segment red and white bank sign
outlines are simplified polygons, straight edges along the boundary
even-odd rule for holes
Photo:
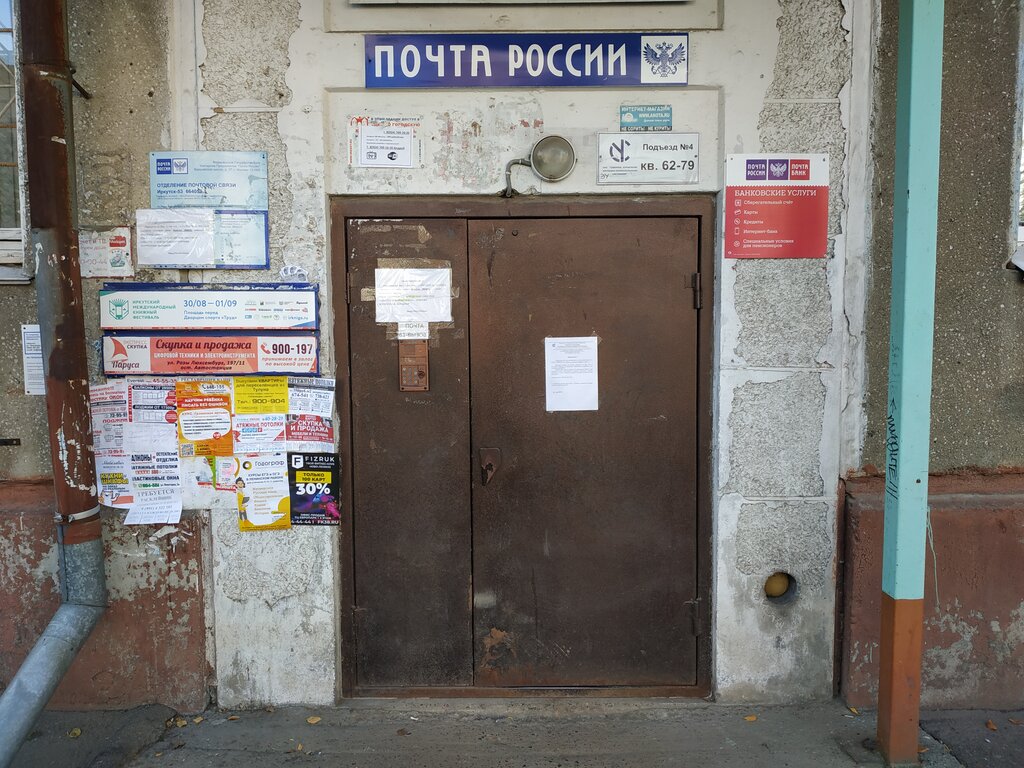
[[[105,375],[188,375],[192,374],[215,375],[241,375],[258,373],[277,374],[314,374],[318,372],[318,339],[314,333],[293,334],[193,336],[175,335],[108,335],[103,338],[103,367]]]
[[[827,250],[829,173],[828,156],[824,154],[786,155],[764,153],[755,155],[727,155],[726,192],[724,219],[724,254],[726,258],[823,258]]]

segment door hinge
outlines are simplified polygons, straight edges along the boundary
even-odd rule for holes
[[[692,635],[696,636],[702,636],[705,632],[702,604],[702,599],[688,600],[686,604],[690,612]]]
[[[691,286],[694,292],[694,308],[698,310],[702,308],[701,274],[698,272],[692,274],[691,281]]]

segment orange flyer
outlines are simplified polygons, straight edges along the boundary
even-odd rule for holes
[[[231,456],[234,451],[232,428],[232,386],[229,380],[176,381],[176,395],[178,418],[179,453],[180,457],[205,456]]]

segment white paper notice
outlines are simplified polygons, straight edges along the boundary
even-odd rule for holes
[[[23,324],[21,328],[22,342],[22,356],[24,383],[24,394],[29,395],[45,395],[45,387],[39,325],[35,324],[29,325]]]
[[[377,323],[448,322],[452,320],[451,309],[451,270],[447,268],[437,269],[409,269],[377,268],[375,272],[375,302]]]
[[[79,230],[79,252],[82,277],[131,277],[133,272],[130,247],[131,241],[131,232],[129,227],[116,227],[109,230],[101,231]]]
[[[155,488],[137,489],[135,493],[135,502],[126,515],[124,524],[129,525],[160,524],[177,524],[180,520],[182,509],[182,498],[180,486]]]
[[[358,165],[362,167],[395,167],[412,168],[413,164],[414,128],[407,126],[370,125],[361,126],[359,130],[359,142]]]
[[[312,415],[327,418],[332,417],[334,402],[335,378],[288,377],[288,412],[297,415]]]
[[[140,209],[136,211],[137,235],[137,256],[139,266],[181,268],[197,267],[213,267],[215,262],[215,210],[207,208],[167,208],[163,209]]]
[[[545,339],[546,411],[582,411],[598,409],[598,338],[594,336],[582,337],[550,337]]]

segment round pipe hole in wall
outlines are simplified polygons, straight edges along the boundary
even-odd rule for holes
[[[764,585],[764,589],[765,595],[769,603],[778,604],[783,604],[791,602],[795,599],[797,591],[797,583],[795,577],[784,571],[776,571],[767,578]]]

